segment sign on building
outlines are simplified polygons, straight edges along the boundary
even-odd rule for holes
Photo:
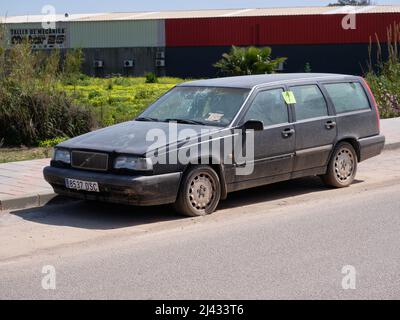
[[[11,44],[14,45],[22,42],[26,40],[31,44],[33,49],[53,49],[55,48],[62,49],[67,47],[66,41],[67,39],[67,33],[65,27],[61,27],[53,29],[35,28],[10,29],[10,34]]]

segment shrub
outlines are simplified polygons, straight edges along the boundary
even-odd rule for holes
[[[64,81],[65,81],[70,84],[76,84],[82,76],[81,75],[81,68],[83,61],[84,58],[82,49],[71,49],[67,51],[64,62],[63,69],[63,75]]]
[[[369,73],[366,75],[366,79],[371,88],[377,102],[381,118],[400,117],[400,77],[393,78],[391,74],[386,71],[377,75],[374,73]],[[400,72],[400,65],[396,66],[399,68],[398,72]]]
[[[312,68],[310,63],[308,61],[305,65],[304,70],[305,73],[310,73],[312,72]]]
[[[90,100],[101,96],[101,93],[100,92],[96,90],[92,90],[88,95],[88,99]]]
[[[28,94],[24,93],[20,88],[12,88],[7,95],[0,95],[0,135],[4,140],[4,145],[20,145],[33,146],[44,140],[56,138],[62,136],[69,136],[71,137],[85,133],[91,130],[96,125],[90,110],[74,105],[70,99],[60,92],[33,91]]]
[[[57,137],[59,138],[48,139],[43,141],[39,141],[38,147],[48,148],[53,147],[64,141],[68,139],[68,137]]]
[[[385,61],[382,57],[382,50],[380,42],[376,35],[376,39],[378,44],[378,49],[376,54],[377,58],[377,64],[374,68],[378,71],[374,70],[372,62],[372,39],[369,49],[369,71],[365,77],[370,86],[378,105],[381,117],[384,118],[396,117],[400,116],[400,65],[399,50],[398,50],[400,43],[400,24],[393,23],[395,24],[387,29],[387,48],[388,56]]]
[[[145,75],[146,79],[146,83],[158,83],[158,79],[155,73],[151,72]]]
[[[107,85],[107,90],[113,90],[113,80],[111,79],[109,79]]]
[[[218,68],[220,73],[229,76],[236,76],[258,74],[268,74],[273,73],[278,70],[280,65],[288,59],[283,57],[274,59],[271,58],[272,50],[270,47],[258,48],[253,46],[244,48],[240,47],[232,46],[230,52],[222,54],[222,59],[217,62],[214,67]]]
[[[67,53],[64,65],[61,64],[61,56],[58,50],[46,52],[32,50],[31,45],[27,40],[20,44],[14,45],[6,51],[6,45],[4,41],[4,31],[0,23],[0,140],[4,146],[15,146],[19,145],[36,146],[41,141],[52,139],[62,136],[68,136],[72,137],[89,131],[96,126],[91,110],[77,105],[73,102],[72,97],[68,97],[59,86],[60,81],[69,81],[74,84],[81,79],[80,68],[82,60],[82,53],[79,49]]]

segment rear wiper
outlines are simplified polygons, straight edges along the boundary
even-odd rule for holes
[[[139,117],[134,120],[136,121],[151,122],[159,122],[160,120],[155,118],[147,117]]]
[[[205,123],[200,121],[195,120],[183,119],[176,119],[172,118],[170,119],[166,119],[163,121],[168,122],[175,122],[183,124],[188,124],[201,125],[205,125]]]

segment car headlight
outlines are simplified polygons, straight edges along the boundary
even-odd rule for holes
[[[125,169],[139,171],[148,171],[153,169],[153,165],[151,159],[149,158],[145,158],[130,156],[120,156],[115,159],[114,166],[115,169]]]
[[[55,149],[53,155],[53,160],[56,161],[62,162],[68,164],[72,163],[71,162],[71,160],[70,151],[61,149]]]

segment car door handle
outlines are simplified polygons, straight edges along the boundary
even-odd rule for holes
[[[325,125],[326,129],[328,129],[328,130],[332,129],[336,127],[336,122],[334,121],[327,121]]]
[[[282,135],[284,138],[288,138],[292,136],[295,132],[295,130],[291,128],[288,128],[282,131]]]

